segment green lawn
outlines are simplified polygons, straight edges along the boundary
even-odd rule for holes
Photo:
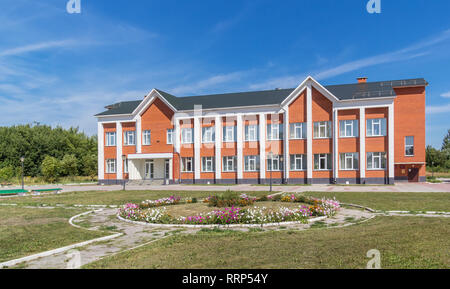
[[[108,235],[111,233],[95,232],[75,228],[67,222],[73,216],[83,212],[83,210],[65,209],[34,209],[14,207],[0,207],[0,262],[11,260],[73,244]]]
[[[151,199],[156,199],[164,197],[168,197],[174,194],[183,197],[192,197],[203,198],[211,195],[223,193],[221,192],[215,192],[204,190],[206,191],[114,191],[106,192],[98,191],[76,192],[65,193],[58,195],[50,195],[34,196],[14,198],[8,198],[0,199],[0,203],[13,203],[30,205],[49,204],[53,205],[58,204],[74,205],[78,204],[85,205],[121,205],[127,203],[138,203],[144,200]],[[258,196],[268,194],[270,192],[246,192],[253,196]]]
[[[420,193],[410,192],[406,193],[402,192],[306,192],[305,194],[320,198],[322,197],[331,198],[336,197],[336,199],[342,202],[356,204],[366,206],[378,210],[395,210],[418,211],[445,211],[450,212],[450,193]]]
[[[152,244],[89,264],[86,268],[136,268],[231,269],[240,269],[323,268],[365,268],[368,261],[366,254],[368,250],[375,249],[381,252],[381,268],[450,268],[450,218],[395,217],[378,217],[365,223],[344,228],[328,229],[313,229],[306,231],[285,231],[281,232],[247,233],[229,231],[219,232],[200,232],[195,235],[176,235]]]

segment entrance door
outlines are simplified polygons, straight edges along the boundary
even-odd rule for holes
[[[169,160],[165,160],[165,179],[170,179],[170,162]]]
[[[419,169],[417,168],[410,168],[408,172],[408,181],[411,182],[418,182],[419,180]]]
[[[145,164],[145,179],[150,179],[150,180],[154,179],[154,164],[153,160],[151,161],[146,161]]]

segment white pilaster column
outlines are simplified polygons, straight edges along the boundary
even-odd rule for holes
[[[104,179],[105,166],[104,151],[104,130],[103,123],[99,122],[98,123],[98,179],[99,181]]]
[[[395,177],[394,164],[395,160],[394,155],[394,105],[393,103],[389,105],[388,110],[389,115],[388,124],[389,128],[388,131],[388,135],[389,141],[388,139],[389,147],[388,159],[389,171],[389,181]]]
[[[365,179],[366,175],[366,151],[365,147],[366,141],[366,125],[365,108],[363,107],[361,108],[360,109],[360,116],[359,120],[360,128],[359,134],[360,146],[360,151],[359,155],[360,161],[360,177],[361,179]]]
[[[116,122],[116,134],[117,138],[116,149],[116,170],[117,174],[116,175],[116,179],[121,180],[123,179],[123,165],[122,154],[123,140],[122,142],[123,136],[122,125],[120,122]]]
[[[238,180],[242,180],[243,178],[243,124],[242,115],[238,113],[237,118],[237,176]]]
[[[180,121],[177,119],[175,119],[174,124],[174,131],[173,140],[174,148],[175,152],[180,153],[181,143],[181,134]]]
[[[339,176],[339,164],[338,166],[339,158],[339,141],[338,143],[339,137],[339,127],[338,110],[334,108],[333,115],[333,159],[334,157],[333,166],[334,178],[337,180]]]
[[[259,117],[259,129],[260,149],[260,178],[265,180],[266,176],[266,168],[265,163],[266,165],[266,115],[260,112]]]
[[[313,146],[313,131],[312,110],[312,90],[311,83],[308,83],[307,86],[307,175],[308,181],[312,180],[313,174],[313,154],[312,150]]]
[[[141,120],[141,116],[139,115],[136,120],[136,142],[137,140],[136,147],[136,152],[138,153],[142,153],[142,131]]]
[[[221,168],[222,158],[221,154],[222,144],[222,117],[216,116],[215,119],[215,174],[216,180],[220,180],[221,178]]]
[[[200,165],[201,163],[200,149],[201,147],[201,121],[200,117],[196,116],[195,118],[194,116],[194,170],[195,180],[199,180],[201,177],[201,173],[200,175],[201,169]]]
[[[286,183],[290,177],[290,154],[289,145],[290,133],[289,112],[289,107],[285,107],[284,118],[284,172],[285,172],[284,176]]]

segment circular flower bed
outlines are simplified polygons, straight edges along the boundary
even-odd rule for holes
[[[213,207],[219,208],[206,213],[201,213],[188,216],[181,216],[175,217],[168,213],[166,206],[197,203],[197,199],[183,199],[180,197],[174,196],[162,199],[145,201],[140,204],[126,204],[119,209],[118,214],[121,217],[128,220],[157,224],[192,225],[220,225],[243,224],[260,224],[290,222],[301,222],[306,223],[308,219],[313,216],[333,216],[340,208],[340,204],[337,200],[323,199],[317,199],[301,195],[291,194],[278,195],[274,197],[265,196],[257,198],[248,196],[244,194],[238,196],[230,194],[208,197],[202,201]],[[289,207],[281,205],[276,208],[272,208],[253,206],[257,202],[304,203],[297,206],[292,205]]]

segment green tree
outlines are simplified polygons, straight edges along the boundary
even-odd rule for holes
[[[79,175],[78,174],[78,164],[77,159],[74,154],[66,154],[63,158],[61,162],[61,175],[66,176],[71,176],[71,177]]]
[[[46,156],[43,161],[41,167],[41,171],[43,176],[46,181],[53,183],[57,181],[59,177],[61,169],[61,165],[59,160],[55,158],[50,156]]]
[[[11,180],[14,176],[15,175],[14,170],[12,167],[8,166],[7,167],[1,168],[0,171],[0,181],[2,182],[6,182]]]
[[[88,154],[84,156],[83,156],[82,160],[83,164],[83,170],[82,172],[84,176],[89,176],[91,179],[92,180],[97,176],[98,170],[98,164],[97,155],[95,154]]]
[[[435,167],[442,167],[444,164],[444,160],[443,160],[441,151],[438,150],[429,145],[426,149],[426,158],[427,166],[431,168],[432,166]]]

